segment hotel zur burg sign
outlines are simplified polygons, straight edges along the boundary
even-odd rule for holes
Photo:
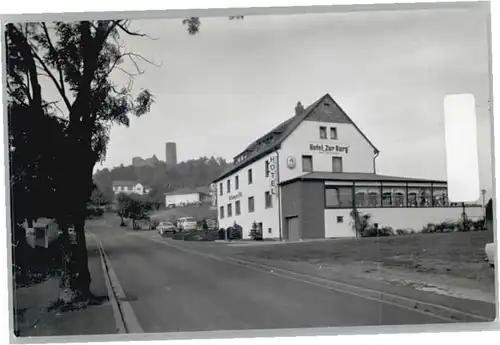
[[[343,153],[348,154],[349,145],[337,145],[317,144],[310,144],[309,146],[309,150],[314,152],[330,154],[336,154]]]

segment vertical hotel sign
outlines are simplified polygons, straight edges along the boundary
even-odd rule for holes
[[[211,202],[211,208],[213,209],[217,209],[217,185],[215,184],[211,184],[210,188]]]
[[[269,162],[269,170],[270,194],[272,195],[276,195],[278,174],[277,171],[277,163],[278,165],[277,157],[278,156],[274,155],[270,157]]]

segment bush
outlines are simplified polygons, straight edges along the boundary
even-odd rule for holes
[[[255,221],[252,223],[252,227],[249,235],[252,240],[263,240],[263,237],[261,232],[258,227],[257,223]]]
[[[242,227],[235,222],[234,223],[233,227],[228,228],[229,232],[229,234],[228,239],[233,240],[237,240],[242,239],[242,231],[243,231]]]
[[[150,222],[150,229],[153,230],[154,230],[159,226],[160,222],[158,219],[151,219]]]
[[[402,229],[396,229],[396,235],[401,236],[406,236],[412,234],[411,231],[412,230]]]
[[[362,238],[363,237],[383,237],[394,236],[395,234],[394,230],[390,227],[384,227],[380,228],[377,226],[371,226],[367,228],[361,233]]]
[[[218,239],[221,240],[225,240],[226,238],[226,230],[222,228],[218,230]]]

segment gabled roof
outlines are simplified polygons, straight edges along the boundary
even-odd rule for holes
[[[343,181],[375,182],[394,182],[425,183],[433,183],[446,184],[446,181],[417,178],[401,177],[382,175],[370,173],[351,173],[343,172],[345,173],[323,172],[314,172],[304,175],[300,176],[291,180],[285,181],[281,184],[287,184],[296,181],[301,180],[308,180]]]
[[[117,180],[119,181],[113,181],[113,186],[122,186],[133,187],[140,183],[136,181],[121,181]]]
[[[352,124],[357,130],[373,148],[375,152],[379,153],[379,151],[336,102],[329,94],[326,94],[310,105],[300,114],[296,115],[282,123],[269,132],[252,143],[236,157],[247,154],[247,157],[239,162],[233,164],[214,180],[214,183],[230,175],[236,171],[256,161],[266,155],[280,148],[283,141],[310,115],[311,115],[318,105],[322,103],[327,99],[334,103],[342,115],[346,118],[348,123]]]

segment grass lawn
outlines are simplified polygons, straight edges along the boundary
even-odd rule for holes
[[[397,268],[407,270],[466,278],[478,281],[494,282],[494,271],[484,260],[485,256],[484,249],[485,244],[493,241],[493,231],[482,231],[480,232],[470,232],[419,234],[408,236],[396,236],[392,237],[332,240],[313,242],[292,243],[281,245],[246,247],[239,255],[262,258],[272,260],[301,261],[319,263],[349,264],[354,263],[379,263],[388,268]]]

